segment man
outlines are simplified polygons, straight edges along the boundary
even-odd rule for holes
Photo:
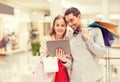
[[[100,29],[98,28],[83,28],[83,24],[81,20],[81,14],[79,10],[76,8],[72,7],[66,10],[64,15],[67,23],[74,31],[73,34],[70,34],[69,39],[70,39],[71,53],[73,57],[74,61],[73,60],[72,72],[70,78],[70,82],[94,82],[98,81],[101,77],[101,74],[99,70],[98,61],[99,57],[103,56],[104,55],[105,55],[104,43],[102,34]]]

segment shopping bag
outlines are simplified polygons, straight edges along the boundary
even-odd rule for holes
[[[54,77],[55,73],[51,72],[52,73],[45,73],[43,67],[43,63],[38,63],[38,64],[32,75],[32,82],[52,82],[52,81]]]
[[[69,77],[67,69],[63,64],[60,59],[58,62],[59,71],[57,73],[56,71],[54,82],[69,82]]]
[[[58,72],[58,61],[57,57],[44,57],[43,60],[43,65],[45,74],[46,73],[54,72]]]

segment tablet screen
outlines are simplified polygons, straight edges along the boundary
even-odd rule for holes
[[[65,54],[70,55],[71,51],[70,52],[70,47],[69,40],[65,39],[61,39],[63,40],[57,40],[47,41],[47,47],[49,56],[55,56],[56,54],[56,49],[58,48],[62,48],[65,52]]]

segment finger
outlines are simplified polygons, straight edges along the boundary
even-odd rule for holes
[[[62,49],[59,49],[60,55],[59,53],[60,57],[61,59],[62,57],[62,51],[63,53]]]
[[[59,49],[56,49],[56,55],[57,57],[59,53]]]

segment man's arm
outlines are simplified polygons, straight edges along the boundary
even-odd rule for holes
[[[105,55],[105,49],[104,42],[101,30],[98,28],[92,28],[91,31],[90,35],[86,37],[85,36],[85,40],[87,47],[94,55],[101,56]],[[89,32],[89,31],[88,30],[88,32]]]

